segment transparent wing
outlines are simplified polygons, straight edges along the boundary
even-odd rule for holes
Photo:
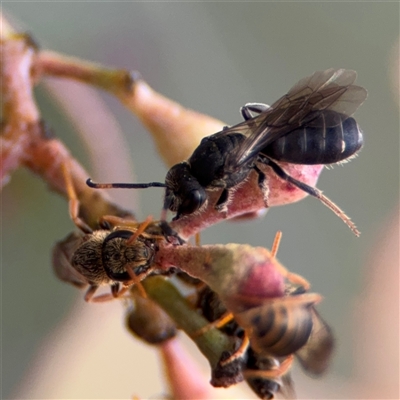
[[[305,371],[314,376],[322,374],[329,366],[334,348],[334,339],[330,328],[317,312],[314,307],[312,308],[313,314],[313,328],[307,344],[295,353],[298,359]]]
[[[291,377],[290,372],[288,372],[281,378],[282,382],[282,386],[280,388],[279,392],[281,396],[285,399],[295,399],[297,398],[295,390],[294,383]]]
[[[235,133],[240,133],[246,136],[244,143],[228,156],[225,167],[227,172],[234,172],[250,159],[255,156],[266,146],[286,134],[300,127],[314,126],[328,127],[338,125],[341,120],[337,113],[347,117],[352,115],[367,97],[367,91],[363,88],[353,84],[357,75],[355,71],[342,69],[330,69],[323,71],[319,71],[301,80],[290,89],[288,93],[272,104],[271,108],[251,119],[226,129],[215,135],[223,135]]]

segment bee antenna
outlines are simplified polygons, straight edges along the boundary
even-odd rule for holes
[[[110,189],[114,188],[131,189],[138,189],[154,187],[160,187],[165,188],[166,184],[158,182],[140,183],[96,183],[91,180],[91,178],[88,178],[86,182],[87,185],[92,188],[99,189]]]

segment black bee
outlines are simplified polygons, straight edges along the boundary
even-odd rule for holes
[[[330,69],[323,71],[319,71],[301,80],[270,107],[263,104],[250,103],[242,107],[241,113],[245,121],[204,138],[188,160],[173,166],[168,172],[164,183],[154,182],[143,184],[95,184],[88,178],[87,185],[97,188],[132,188],[165,187],[164,210],[176,211],[175,221],[182,216],[194,213],[204,205],[208,198],[206,190],[223,189],[214,207],[220,211],[226,211],[232,193],[249,175],[253,169],[258,175],[258,184],[264,195],[266,206],[268,201],[268,191],[265,174],[259,167],[262,164],[269,166],[280,178],[289,182],[309,194],[318,198],[344,220],[357,235],[358,231],[346,215],[317,189],[291,177],[276,162],[283,162],[307,165],[320,164],[332,164],[342,162],[354,156],[363,145],[363,135],[355,120],[351,116],[367,97],[367,90],[353,84],[357,75],[355,71],[342,69]]]

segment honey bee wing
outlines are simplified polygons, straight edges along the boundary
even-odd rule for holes
[[[309,126],[318,127],[336,126],[343,121],[338,113],[345,117],[351,116],[367,97],[367,91],[363,88],[352,84],[355,80],[357,75],[355,71],[342,69],[336,70],[331,69],[316,72],[310,76],[302,79],[290,89],[288,93],[275,102],[268,110],[251,119],[227,129],[228,133],[240,133],[247,136],[243,144],[230,154],[226,161],[226,170],[231,171],[237,169],[254,157],[264,148],[282,136],[296,129]],[[333,111],[322,113],[320,111]]]
[[[313,328],[308,341],[305,346],[304,346],[296,352],[296,356],[305,371],[312,375],[319,375],[326,371],[329,365],[334,348],[334,340],[332,332],[330,328],[317,312],[313,306],[312,308],[313,324]]]

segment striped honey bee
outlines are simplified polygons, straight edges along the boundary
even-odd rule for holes
[[[254,392],[262,399],[272,399],[278,393],[286,398],[295,398],[295,393],[290,373],[294,358],[298,359],[303,369],[310,375],[317,376],[325,372],[329,365],[334,347],[334,339],[330,328],[316,310],[315,306],[321,298],[317,293],[307,293],[304,287],[288,284],[285,296],[266,300],[261,306],[254,307],[234,315],[232,320],[220,328],[227,334],[248,340],[249,344],[240,356],[243,362],[242,373],[247,382]],[[217,321],[227,314],[227,310],[215,292],[206,287],[199,295],[198,307],[202,313],[214,326],[219,325]],[[236,359],[239,355],[234,355],[231,359]]]

